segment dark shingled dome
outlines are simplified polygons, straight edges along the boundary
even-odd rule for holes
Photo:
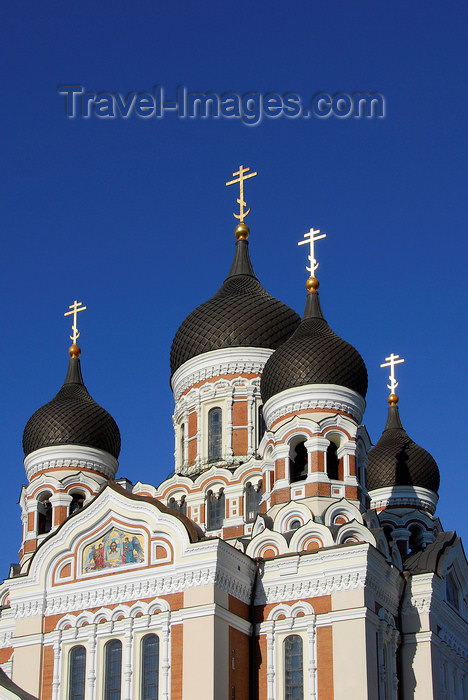
[[[273,396],[288,389],[313,384],[332,384],[346,387],[365,397],[367,389],[367,371],[363,360],[355,348],[340,338],[332,331],[323,317],[317,292],[308,292],[303,319],[295,332],[267,361],[261,378],[261,395],[264,403]]]
[[[437,493],[440,481],[438,466],[432,456],[424,449],[418,445],[408,436],[401,423],[398,407],[392,404],[389,408],[387,422],[381,438],[370,452],[367,473],[367,487],[368,491],[385,487],[402,486],[413,486],[422,487]]]
[[[300,318],[291,308],[269,295],[262,286],[256,277],[251,264],[247,240],[237,240],[234,260],[227,279],[213,297],[195,309],[181,324],[173,340],[170,357],[172,374],[189,359],[213,350],[232,347],[257,347],[275,349],[285,342],[298,325]]]
[[[54,398],[35,412],[26,425],[23,435],[23,449],[26,456],[38,449],[51,446],[70,445],[80,445],[103,450],[118,458],[121,444],[119,429],[112,416],[92,399],[83,383],[79,358],[73,356],[69,362],[68,372],[63,386]]]

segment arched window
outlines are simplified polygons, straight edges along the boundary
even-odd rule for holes
[[[339,476],[339,471],[338,467],[339,465],[339,461],[337,455],[337,445],[331,441],[327,449],[327,474],[330,479],[338,480]]]
[[[154,634],[147,634],[142,641],[142,661],[141,684],[141,700],[158,700],[159,696],[158,690],[159,686],[159,637]]]
[[[307,449],[305,446],[305,441],[301,441],[295,446],[293,455],[290,459],[290,481],[291,483],[303,480],[307,477],[308,461]]]
[[[266,429],[266,425],[264,420],[263,411],[263,405],[258,406],[257,421],[257,434],[258,432],[257,447],[258,447],[262,439]]]
[[[222,456],[222,413],[221,408],[212,408],[208,414],[208,456],[209,460],[219,460]]]
[[[262,496],[262,482],[258,482],[260,483],[255,487],[252,483],[247,483],[245,496],[246,500],[246,522],[253,522],[259,512],[260,508],[260,503]]]
[[[168,502],[168,507],[177,512],[181,513],[185,515],[187,514],[187,509],[186,498],[183,494],[178,502],[175,497],[171,497]]]
[[[69,657],[69,687],[68,700],[84,700],[85,696],[86,676],[86,649],[82,646],[76,646],[71,649]]]
[[[116,639],[107,643],[105,649],[105,687],[104,700],[120,700],[121,696],[121,676],[122,654],[122,645],[120,641]]]
[[[217,495],[211,491],[208,492],[207,497],[207,529],[218,529],[222,527],[225,515],[225,499],[224,490],[221,488]]]
[[[85,499],[84,495],[80,493],[71,493],[72,499],[69,508],[69,514],[71,515],[79,510],[83,507]]]
[[[300,528],[302,525],[301,521],[298,519],[293,519],[289,524],[289,530],[292,531]]]
[[[40,494],[37,505],[37,534],[40,535],[50,532],[52,525],[52,506],[49,500],[52,494],[48,492]]]
[[[302,638],[298,635],[289,635],[284,642],[285,696],[285,700],[303,700],[304,695],[303,674],[303,645]]]

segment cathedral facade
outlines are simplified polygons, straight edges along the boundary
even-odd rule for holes
[[[20,495],[23,531],[19,558],[0,587],[0,697],[57,700],[468,700],[468,568],[459,537],[443,530],[436,514],[439,468],[432,457],[404,431],[395,393],[390,394],[387,424],[374,447],[363,424],[367,383],[367,369],[358,351],[332,331],[322,310],[312,261],[303,317],[270,295],[257,280],[249,255],[248,227],[240,221],[232,268],[217,293],[182,321],[171,348],[171,384],[174,396],[175,474],[158,486],[130,481],[117,475],[121,433],[112,417],[92,399],[83,381],[79,348],[73,343],[65,381],[57,395],[29,418],[23,438],[27,484]]]

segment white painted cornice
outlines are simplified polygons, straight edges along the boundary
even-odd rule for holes
[[[391,487],[386,487],[370,491],[369,494],[371,500],[370,509],[398,507],[425,507],[432,515],[435,511],[438,500],[438,496],[432,491],[421,487],[413,486],[395,486]]]
[[[176,402],[181,394],[195,384],[206,379],[229,374],[251,373],[260,375],[267,360],[273,352],[273,350],[263,348],[247,347],[237,347],[233,348],[225,348],[204,353],[189,360],[176,370],[171,379],[171,384]]]
[[[84,446],[72,445],[66,445],[62,446],[57,446],[45,447],[37,450],[28,455],[24,460],[24,465],[27,477],[29,481],[39,472],[46,470],[65,469],[78,469],[83,468],[90,469],[102,474],[108,478],[114,478],[118,468],[118,462],[111,454],[106,451]]]
[[[356,392],[341,386],[328,384],[314,384],[288,389],[270,398],[266,403],[263,410],[265,421],[268,427],[279,418],[299,411],[311,409],[320,409],[336,411],[340,410],[351,415],[360,424],[366,405],[365,400]]]

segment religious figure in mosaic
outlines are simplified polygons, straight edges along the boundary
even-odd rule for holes
[[[109,569],[113,569],[132,564],[140,563],[144,561],[144,540],[143,536],[126,532],[117,528],[113,527],[97,540],[86,546],[83,553],[83,558],[82,573],[87,573]]]

